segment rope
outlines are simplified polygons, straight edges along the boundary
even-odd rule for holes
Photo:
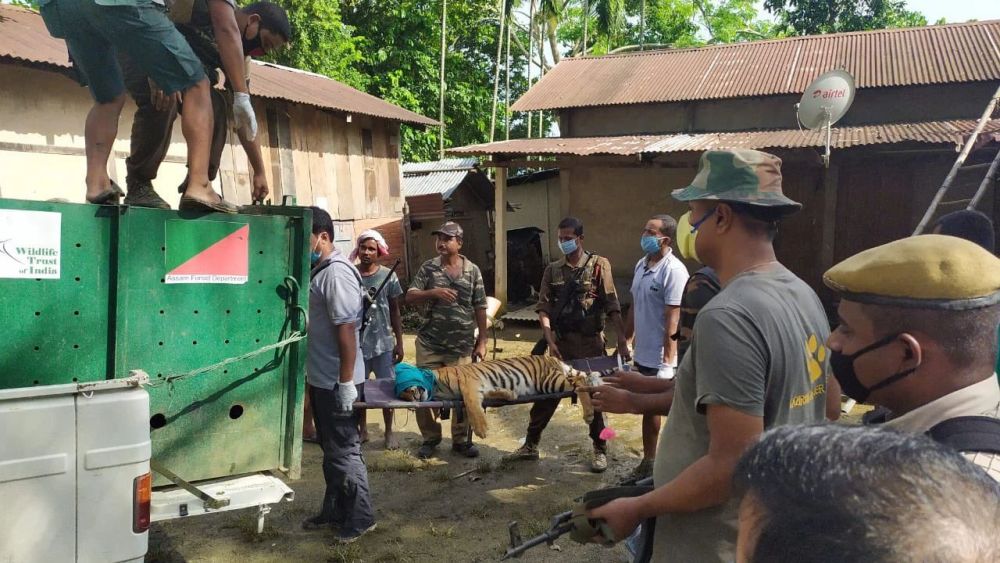
[[[225,359],[217,363],[202,367],[186,372],[175,374],[169,374],[162,379],[150,382],[145,385],[148,387],[157,387],[168,384],[172,387],[176,381],[192,377],[218,369],[227,365],[249,359],[275,349],[282,348],[304,339],[307,334],[296,331],[291,333],[289,337],[275,343],[260,348],[254,351],[238,356]]]

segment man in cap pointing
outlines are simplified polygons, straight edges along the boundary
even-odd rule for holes
[[[725,150],[704,152],[692,185],[672,192],[675,199],[690,204],[690,230],[697,234],[694,245],[701,261],[715,270],[724,289],[699,312],[692,331],[690,347],[679,367],[673,392],[635,393],[604,386],[593,389],[595,410],[644,414],[670,414],[661,436],[654,466],[654,491],[643,496],[616,500],[588,513],[591,518],[605,520],[619,541],[629,535],[642,520],[656,517],[652,561],[729,562],[735,555],[737,505],[730,493],[734,468],[743,451],[766,429],[785,424],[823,421],[827,380],[825,339],[829,331],[823,308],[813,290],[777,261],[772,243],[780,220],[802,207],[782,194],[780,160],[771,154],[750,150]]]

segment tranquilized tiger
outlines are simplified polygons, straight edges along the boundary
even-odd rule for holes
[[[575,390],[582,408],[585,421],[589,424],[595,417],[588,392],[582,391],[583,387],[599,385],[601,373],[580,371],[555,358],[547,356],[528,356],[431,369],[422,369],[404,364],[397,365],[396,392],[398,398],[409,401],[424,401],[432,398],[463,401],[473,431],[481,438],[486,438],[488,429],[487,421],[482,403],[484,399],[514,400],[525,396],[560,393]]]

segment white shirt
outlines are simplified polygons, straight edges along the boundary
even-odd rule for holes
[[[665,307],[670,306],[679,306],[689,274],[683,263],[670,252],[650,268],[647,267],[647,257],[641,258],[635,266],[633,280],[630,290],[632,297],[635,348],[634,353],[634,363],[650,368],[658,368],[663,363],[664,345],[666,326]]]
[[[919,433],[926,432],[939,423],[952,418],[967,416],[987,416],[1000,419],[1000,383],[995,375],[987,379],[960,389],[897,417],[887,420],[884,425],[895,429]],[[988,472],[995,480],[1000,481],[1000,455],[985,453],[970,453],[965,456]]]

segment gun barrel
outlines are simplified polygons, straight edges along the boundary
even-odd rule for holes
[[[538,536],[530,539],[515,547],[509,547],[501,561],[518,557],[528,550],[542,544],[551,542],[566,533],[571,532],[573,525],[567,522],[554,527],[547,530]]]

